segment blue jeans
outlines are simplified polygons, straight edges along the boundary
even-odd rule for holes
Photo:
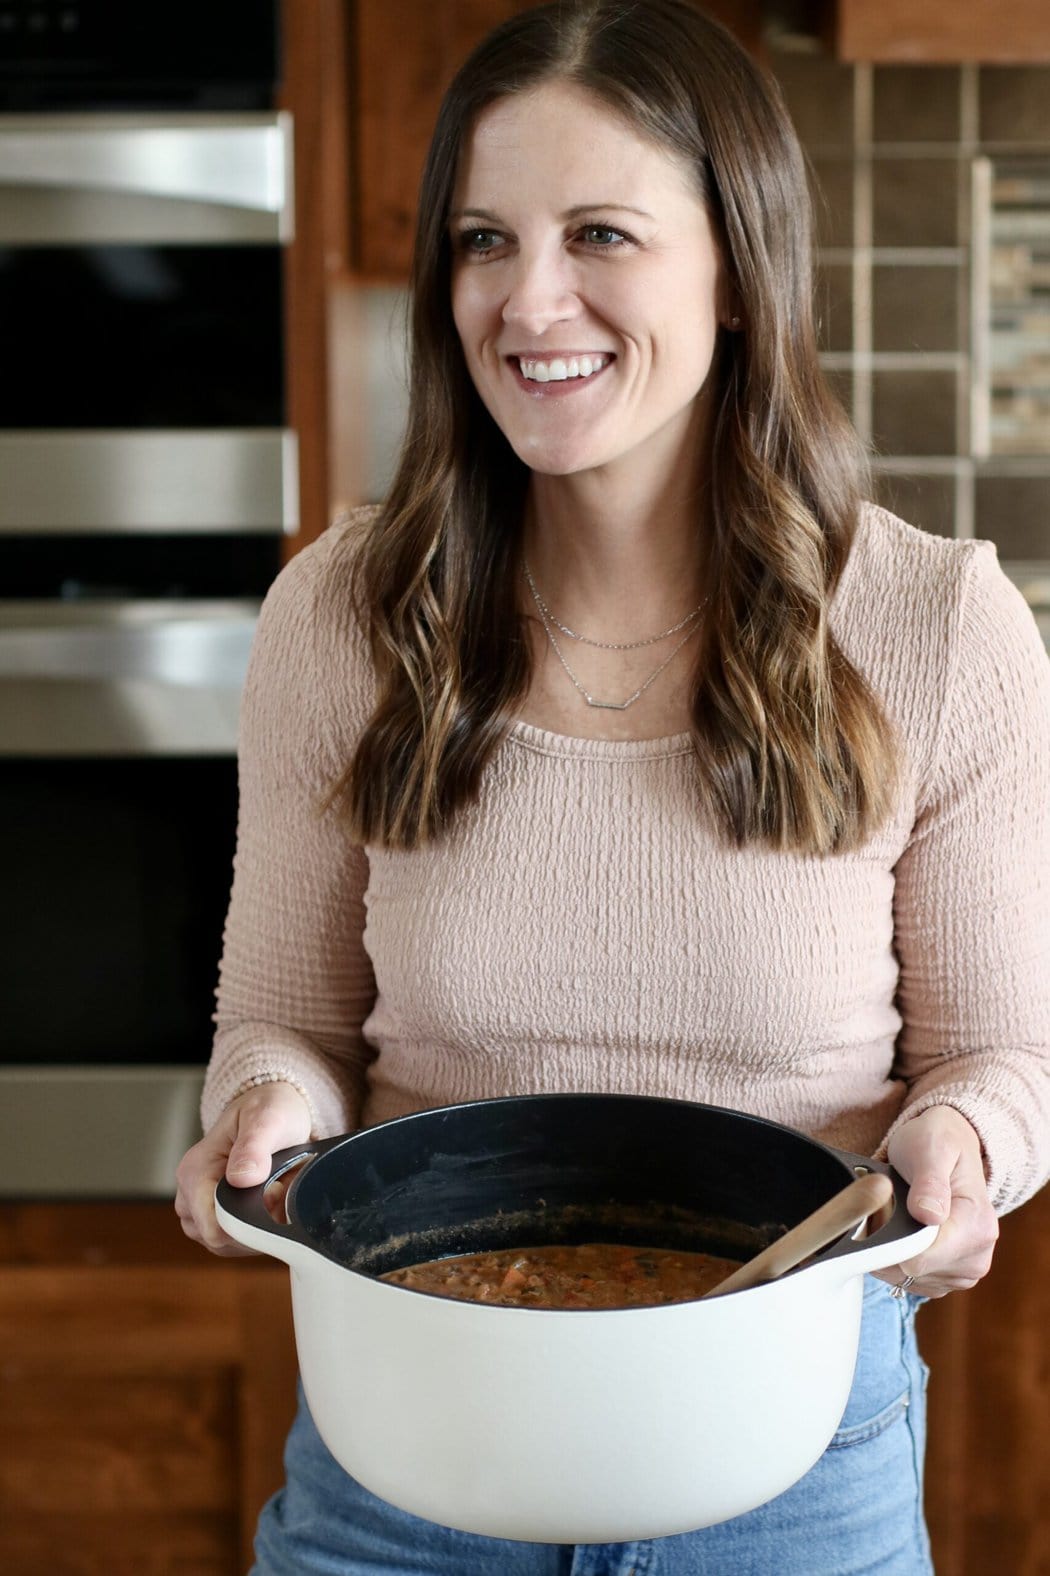
[[[919,1298],[894,1299],[883,1282],[866,1278],[860,1348],[855,1378],[841,1426],[825,1454],[803,1479],[774,1500],[741,1517],[691,1533],[633,1543],[573,1546],[512,1542],[458,1532],[404,1513],[369,1493],[339,1467],[322,1442],[303,1401],[286,1450],[287,1485],[266,1505],[259,1520],[253,1576],[558,1576],[933,1576],[922,1506],[926,1370],[917,1350],[914,1325]]]

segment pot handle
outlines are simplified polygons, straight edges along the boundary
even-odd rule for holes
[[[834,1153],[858,1175],[868,1172],[879,1172],[889,1177],[894,1187],[894,1207],[889,1219],[874,1233],[859,1239],[848,1236],[834,1244],[816,1257],[813,1263],[838,1262],[850,1276],[884,1268],[924,1251],[936,1239],[939,1227],[918,1222],[909,1213],[906,1203],[910,1185],[891,1165],[872,1158],[833,1148]]]
[[[301,1262],[305,1253],[314,1253],[316,1244],[301,1228],[293,1224],[282,1224],[273,1217],[265,1203],[265,1190],[290,1169],[304,1162],[308,1164],[336,1144],[344,1141],[345,1134],[334,1138],[310,1141],[278,1151],[273,1155],[271,1173],[263,1183],[247,1188],[234,1187],[224,1176],[218,1183],[215,1192],[216,1215],[218,1222],[231,1238],[242,1245],[275,1257],[290,1265]]]

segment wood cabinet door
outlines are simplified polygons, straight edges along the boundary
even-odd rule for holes
[[[1004,1218],[991,1274],[974,1289],[931,1302],[919,1311],[917,1326],[920,1346],[930,1366],[926,1503],[937,1576],[1047,1576],[1050,1571],[1050,1191],[1048,1187],[1016,1213]]]
[[[836,56],[845,61],[904,64],[973,62],[1007,64],[1026,64],[1050,60],[1050,6],[1046,0],[941,0],[878,0],[836,0],[834,15],[834,44]]]
[[[263,1502],[282,1483],[282,1446],[294,1412],[296,1371],[287,1269],[265,1261],[215,1260],[182,1241],[170,1211],[152,1206],[100,1206],[94,1211],[32,1204],[0,1210],[0,1568],[6,1576],[232,1576],[249,1569],[255,1524]]]

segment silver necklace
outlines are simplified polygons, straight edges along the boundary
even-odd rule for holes
[[[682,619],[663,632],[650,637],[630,642],[605,642],[586,637],[560,622],[553,614],[539,592],[527,563],[523,562],[524,571],[534,601],[547,622],[564,635],[580,643],[604,650],[621,651],[640,649],[667,639],[698,618],[704,606],[704,600]]]
[[[667,667],[700,626],[695,621],[669,654],[639,688],[622,701],[599,700],[589,693],[571,669],[556,639],[546,606],[538,591],[526,564],[525,574],[549,641],[559,661],[570,681],[588,706],[598,709],[626,710],[639,699]],[[694,620],[704,605],[702,602],[690,617]],[[652,644],[652,640],[637,644]],[[614,647],[610,649],[629,649]]]

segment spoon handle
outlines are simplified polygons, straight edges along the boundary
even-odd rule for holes
[[[891,1200],[894,1190],[890,1178],[881,1172],[871,1172],[857,1178],[787,1233],[741,1266],[704,1296],[714,1297],[777,1279],[850,1229],[855,1227]]]

